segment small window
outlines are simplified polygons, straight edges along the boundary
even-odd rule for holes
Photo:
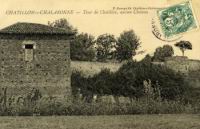
[[[37,67],[41,68],[41,65],[40,64],[36,64],[36,68]]]
[[[25,44],[25,61],[32,61],[33,59],[33,46],[35,45],[31,44]]]
[[[22,44],[22,48],[24,49],[23,53],[24,51],[24,57],[25,55],[24,60],[28,62],[33,61],[34,55],[33,56],[34,52],[34,49],[36,49],[36,43],[33,41],[26,41],[28,40],[24,41]]]
[[[25,44],[25,49],[33,49],[33,44]]]

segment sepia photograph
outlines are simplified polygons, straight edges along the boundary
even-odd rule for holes
[[[196,0],[155,0],[154,2],[146,0],[137,1],[123,0],[52,0],[1,0],[0,17],[0,119],[0,129],[200,129],[200,34],[199,25],[200,17],[200,1]]]

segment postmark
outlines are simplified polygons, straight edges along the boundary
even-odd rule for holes
[[[182,38],[182,35],[177,36],[172,38],[165,38],[165,37],[162,32],[158,25],[159,24],[157,19],[156,21],[154,18],[153,18],[151,23],[152,29],[152,34],[158,39],[165,42],[173,42],[178,40]]]
[[[162,31],[164,35],[166,38],[170,38],[177,35],[182,34],[184,33],[198,28],[198,23],[195,17],[194,12],[192,8],[192,3],[189,1],[185,1],[187,2],[183,2],[183,3],[168,7],[168,8],[161,9],[157,11],[158,16],[161,26]]]

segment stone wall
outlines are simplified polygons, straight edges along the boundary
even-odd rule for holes
[[[200,61],[198,60],[194,60],[186,58],[188,57],[184,57],[174,56],[176,57],[167,58],[165,62],[164,63],[167,67],[177,72],[179,72],[185,75],[185,81],[186,79],[189,83],[189,86],[196,88],[200,88]]]
[[[175,57],[166,58],[164,63],[167,67],[172,69],[177,72],[181,72],[182,73],[187,74],[191,71],[193,71],[200,70],[200,61],[198,60],[193,60],[186,58],[188,57],[177,56],[173,56]]]
[[[185,57],[169,57],[171,58],[166,58],[165,61],[165,65],[169,68],[177,72],[186,73],[188,72],[189,63],[187,58]]]
[[[189,70],[192,71],[200,70],[200,61],[198,60],[189,60],[188,65],[189,63]]]
[[[70,94],[70,50],[69,41],[65,39],[57,39],[47,38],[43,39],[33,38],[16,38],[10,39],[1,37],[0,42],[0,87],[8,87],[8,94],[13,95],[20,95],[25,94],[33,88],[38,88],[43,94],[54,95],[65,95]],[[25,50],[23,47],[23,43],[30,42],[35,42],[35,47],[33,51],[33,60],[29,62],[25,61]]]

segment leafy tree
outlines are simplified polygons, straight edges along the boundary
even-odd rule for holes
[[[140,40],[133,30],[128,30],[130,31],[125,31],[122,33],[120,35],[116,44],[116,56],[117,60],[121,61],[125,60],[129,60],[133,58],[136,54],[136,52],[139,48],[141,43],[140,44]]]
[[[76,29],[71,25],[69,23],[67,20],[68,19],[62,18],[57,20],[56,20],[52,22],[48,21],[48,25],[52,27],[62,28],[70,32],[74,32],[77,33],[77,29]]]
[[[76,29],[72,26],[69,23],[66,19],[62,18],[57,20],[56,20],[53,22],[48,22],[48,25],[54,27],[66,29],[68,31],[74,32],[76,34],[73,39],[70,43],[70,55],[72,60],[89,61],[93,60],[95,57],[94,43],[95,43],[94,37],[86,33],[78,34],[77,33],[77,29]]]
[[[192,50],[192,44],[188,41],[182,41],[178,42],[174,45],[177,47],[181,50],[183,57],[184,55],[185,50]]]
[[[73,60],[86,61],[90,61],[94,60],[95,56],[95,51],[94,47],[95,41],[93,36],[86,33],[81,33],[83,34],[79,34],[75,36],[74,40],[71,41],[70,52],[72,61]]]
[[[154,53],[153,60],[156,61],[165,61],[163,60],[167,57],[172,57],[174,53],[173,47],[169,45],[163,45],[165,46],[156,48],[156,51]]]
[[[98,37],[96,41],[97,49],[97,60],[100,61],[104,62],[108,59],[109,61],[109,59],[113,59],[114,55],[113,56],[115,49],[116,39],[115,40],[114,35],[106,34],[105,34],[98,36]]]

